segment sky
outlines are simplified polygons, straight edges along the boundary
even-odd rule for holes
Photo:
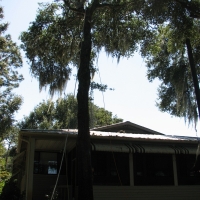
[[[96,65],[99,69],[99,73],[94,76],[94,81],[109,85],[107,87],[114,88],[114,91],[108,91],[103,94],[98,91],[94,91],[94,102],[97,106],[102,107],[116,115],[120,118],[159,132],[170,135],[194,136],[198,135],[199,125],[197,127],[197,134],[192,126],[188,127],[184,120],[179,118],[173,117],[166,113],[160,112],[156,106],[155,106],[157,98],[157,90],[159,83],[158,79],[152,83],[147,80],[145,62],[137,52],[130,59],[121,59],[119,63],[114,59],[109,57],[103,52],[101,52],[98,61]],[[9,27],[7,33],[11,34],[13,41],[20,45],[19,36],[21,32],[27,30],[31,21],[34,21],[38,7],[38,2],[48,2],[48,0],[0,0],[0,4],[3,6],[4,12],[4,22],[9,22]],[[25,79],[15,91],[15,93],[23,96],[23,101],[25,101],[16,115],[16,120],[21,120],[23,116],[27,116],[34,108],[37,105],[41,102],[50,98],[48,90],[39,91],[39,84],[37,80],[31,76],[29,66],[25,57],[25,53],[22,51],[23,61],[23,66],[20,70]],[[78,86],[75,83],[75,79],[73,75],[76,73],[76,69],[74,69],[70,80],[64,93],[67,94],[76,92]],[[59,98],[59,96],[55,96],[54,99]]]

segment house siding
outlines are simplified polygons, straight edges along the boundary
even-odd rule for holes
[[[120,200],[124,199],[129,200],[179,200],[199,200],[200,198],[200,186],[147,186],[128,186],[130,187],[124,186],[94,186],[93,188],[94,196],[94,200]]]

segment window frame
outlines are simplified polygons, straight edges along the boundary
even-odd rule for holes
[[[57,175],[59,170],[61,161],[62,153],[50,151],[35,151],[34,156],[34,167],[33,174],[48,175]],[[56,173],[49,173],[49,171],[48,171],[50,166],[48,165],[47,164],[48,168],[43,164],[41,164],[42,160],[41,162],[41,155],[42,153],[51,154],[56,154],[56,160],[55,158],[56,164],[55,163],[56,167]],[[61,169],[61,175],[65,175],[66,174],[65,170],[66,168],[66,163],[65,158],[64,158]]]

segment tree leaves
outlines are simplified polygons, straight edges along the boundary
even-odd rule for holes
[[[193,53],[198,75],[199,73],[199,56],[197,56],[199,52],[199,21],[190,17],[190,14],[186,8],[180,5],[180,1],[170,1],[162,2],[159,9],[163,10],[166,2],[168,5],[168,11],[163,14],[163,24],[159,24],[160,17],[156,11],[154,16],[148,15],[147,14],[149,23],[154,19],[154,29],[151,30],[152,37],[143,42],[141,46],[141,53],[146,58],[147,68],[148,68],[147,75],[148,79],[152,81],[157,78],[161,81],[158,91],[158,100],[157,105],[161,111],[170,113],[172,115],[185,118],[185,120],[196,125],[198,118],[197,107],[192,77],[186,47],[186,38],[190,38],[193,48]],[[152,0],[147,2],[153,2]],[[151,6],[149,3],[149,9]]]
[[[38,79],[40,84],[40,89],[49,85],[49,90],[51,95],[53,95],[55,91],[61,92],[65,87],[71,73],[70,63],[75,65],[79,62],[77,57],[80,50],[79,43],[80,45],[80,26],[82,25],[82,21],[78,18],[74,16],[74,13],[63,9],[62,5],[53,3],[53,4],[40,5],[42,6],[38,11],[35,21],[31,23],[28,32],[22,32],[21,39],[23,43],[22,47],[25,52],[30,62],[32,75]]]
[[[77,118],[77,101],[74,97],[72,94],[68,95],[64,98],[59,99],[55,102],[49,101],[44,101],[37,105],[31,113],[27,116],[19,123],[19,127],[25,129],[65,129],[70,128],[77,129],[77,123],[78,125]],[[122,122],[123,120],[119,118],[115,115],[113,117],[112,112],[110,112],[93,104],[91,101],[89,105],[90,121],[90,128],[96,127],[98,126],[109,125],[115,123]]]
[[[64,1],[66,3],[61,3],[58,0],[57,3],[47,4],[41,4],[34,22],[32,22],[28,30],[21,35],[22,44],[22,48],[26,53],[26,55],[29,60],[32,75],[39,80],[40,88],[50,86],[49,91],[52,96],[56,91],[60,92],[65,88],[66,84],[70,77],[71,73],[71,67],[74,66],[79,67],[79,63],[81,43],[83,40],[83,29],[84,15],[80,12],[75,12],[76,5],[72,2]],[[136,51],[138,42],[145,36],[146,32],[145,28],[147,24],[139,19],[133,12],[138,8],[133,2],[115,1],[98,4],[94,13],[93,14],[91,23],[92,29],[91,33],[92,37],[92,51],[95,58],[102,48],[107,52],[107,54],[117,58],[119,60],[123,56],[129,57]]]
[[[14,115],[17,110],[19,110],[20,106],[22,103],[22,97],[19,96],[12,93],[13,89],[18,87],[20,82],[23,80],[23,76],[17,73],[19,72],[16,70],[22,66],[22,60],[21,55],[19,49],[15,43],[12,40],[10,35],[6,35],[4,34],[7,29],[8,25],[6,24],[1,23],[0,26],[0,140],[2,140],[6,134],[6,132],[10,130],[12,125],[13,125],[14,119]],[[3,10],[0,6],[0,14],[1,20],[3,17]]]

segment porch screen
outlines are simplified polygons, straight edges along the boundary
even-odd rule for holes
[[[135,185],[172,185],[174,184],[173,175],[173,171],[172,156],[169,154],[134,154],[133,158],[134,164],[134,181]]]
[[[129,177],[129,160],[128,153],[114,152],[110,152],[92,151],[92,157],[93,177],[93,184],[96,185],[117,185],[119,186],[124,185],[128,185],[130,184]]]
[[[200,168],[196,169],[194,167],[196,160],[196,155],[176,155],[177,166],[178,182],[179,185],[200,185],[200,173],[199,169]]]

